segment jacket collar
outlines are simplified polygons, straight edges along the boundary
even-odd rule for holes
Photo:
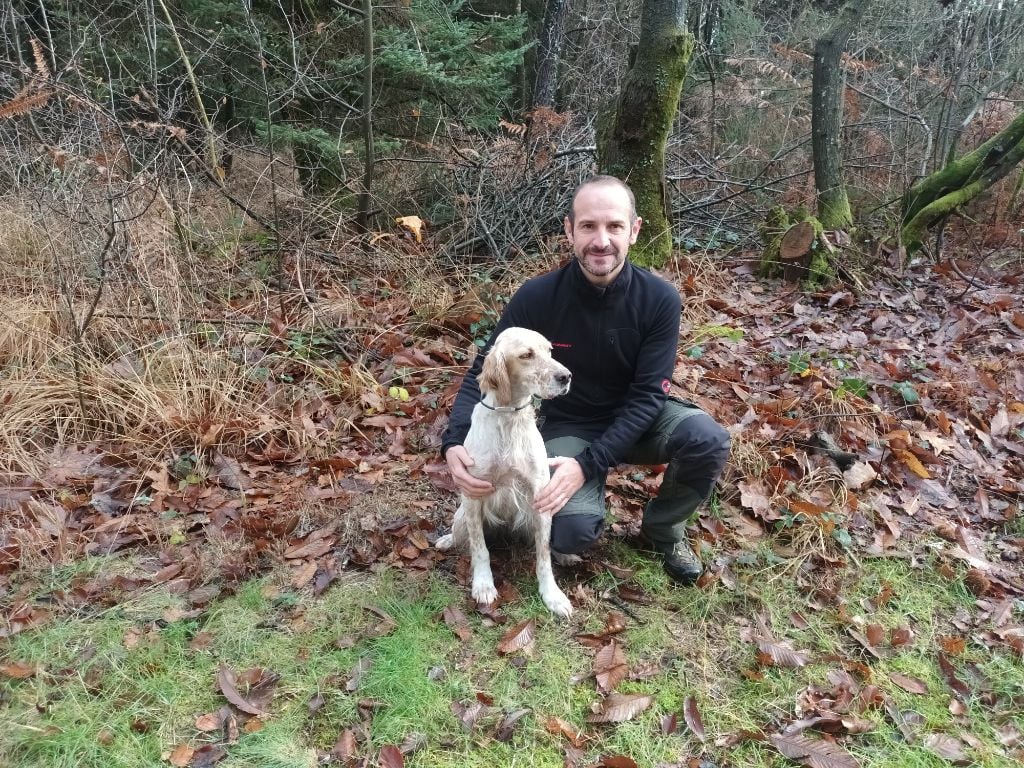
[[[599,287],[589,281],[577,259],[573,258],[568,266],[568,271],[573,285],[579,295],[584,299],[597,302],[616,300],[627,293],[633,277],[633,266],[627,257],[621,271],[609,286]]]

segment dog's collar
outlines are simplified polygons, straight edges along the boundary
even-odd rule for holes
[[[533,404],[533,398],[532,396],[528,398],[526,402],[518,406],[495,406],[489,405],[482,397],[479,402],[484,407],[494,412],[501,413],[512,413],[521,411]]]

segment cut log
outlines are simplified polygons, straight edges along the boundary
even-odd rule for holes
[[[779,257],[783,267],[783,278],[788,281],[797,282],[807,277],[812,254],[812,247],[816,238],[815,225],[810,221],[805,220],[795,224],[787,230],[780,243],[779,250]]]

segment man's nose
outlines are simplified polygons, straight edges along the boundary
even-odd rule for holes
[[[602,247],[606,247],[610,242],[608,231],[602,228],[597,230],[595,234],[595,238],[596,244]]]

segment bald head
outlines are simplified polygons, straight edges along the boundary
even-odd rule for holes
[[[634,193],[626,183],[616,177],[609,175],[594,175],[577,186],[574,191],[568,215],[569,221],[575,223],[577,213],[576,208],[577,199],[584,190],[597,186],[618,188],[622,190],[628,198],[632,221],[637,218]]]

